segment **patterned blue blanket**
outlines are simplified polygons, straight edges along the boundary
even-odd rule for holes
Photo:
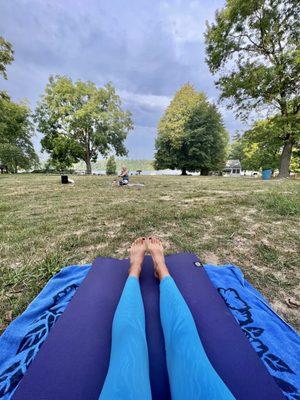
[[[266,299],[245,280],[239,268],[231,265],[220,267],[206,265],[205,268],[213,284],[217,289],[253,347],[270,373],[274,378],[288,400],[300,400],[300,336],[271,309]],[[52,278],[41,292],[28,307],[24,313],[13,321],[0,338],[0,399],[6,400],[10,399],[18,384],[46,338],[50,330],[64,310],[88,272],[91,265],[71,266],[62,269],[57,275]]]

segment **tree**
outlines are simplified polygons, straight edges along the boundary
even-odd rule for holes
[[[0,35],[0,75],[2,75],[7,80],[6,67],[9,63],[10,65],[14,59],[12,45],[2,37]]]
[[[99,153],[105,157],[112,149],[117,155],[122,156],[127,154],[124,142],[128,133],[133,127],[130,112],[121,110],[121,101],[114,88],[110,83],[98,89],[94,83],[78,81],[73,83],[71,79],[65,76],[50,77],[43,96],[36,109],[35,120],[38,125],[38,129],[44,136],[41,142],[43,148],[54,158],[57,151],[56,146],[66,144],[69,154],[77,160],[85,160],[87,173],[91,174],[91,162],[96,161]]]
[[[201,174],[207,175],[209,171],[222,169],[225,161],[225,151],[228,140],[228,135],[223,126],[222,119],[215,106],[210,104],[202,92],[197,93],[193,86],[186,84],[176,93],[174,98],[161,119],[158,126],[158,133],[156,141],[155,168],[158,169],[164,168],[181,169],[184,176],[189,171],[201,171]]]
[[[34,132],[33,125],[30,118],[30,108],[25,104],[19,104],[12,102],[7,94],[2,93],[0,97],[0,163],[7,166],[10,172],[17,172],[18,168],[28,169],[38,164],[38,158],[35,152],[31,139]]]
[[[109,175],[116,175],[117,167],[116,162],[114,156],[110,156],[107,161],[106,168],[106,174]]]
[[[80,144],[71,138],[61,135],[53,138],[52,143],[53,147],[50,160],[49,161],[49,166],[53,166],[57,170],[61,172],[65,171],[67,168],[72,167],[73,164],[79,161],[78,153],[79,155],[81,150]]]
[[[291,162],[291,170],[296,173],[300,173],[300,149],[296,149],[298,150],[293,151]]]
[[[262,120],[255,123],[252,129],[245,132],[245,134],[239,139],[242,147],[242,153],[243,153],[241,161],[243,170],[257,170],[272,169],[273,171],[277,169],[280,157],[281,144],[280,133],[274,124],[272,124],[270,120]]]
[[[296,0],[227,0],[226,5],[222,10],[217,12],[215,23],[207,26],[206,39],[207,62],[212,73],[220,73],[219,78],[216,83],[221,92],[221,99],[229,99],[229,107],[235,107],[238,116],[246,118],[251,110],[257,110],[266,109],[273,114],[280,113],[279,117],[281,128],[280,138],[282,147],[279,166],[280,177],[285,177],[289,175],[289,167],[292,151],[298,139],[292,126],[299,120],[300,102],[299,90],[300,62],[299,49],[300,27],[300,2]]]
[[[272,169],[273,171],[278,169],[279,162],[282,148],[282,144],[281,135],[282,131],[281,120],[282,119],[275,116],[264,120],[257,121],[250,130],[246,131],[243,136],[236,135],[231,147],[230,157],[240,159],[243,169],[249,170]],[[297,156],[299,148],[299,142],[296,142],[295,148],[292,154],[291,169],[297,171]],[[300,125],[299,127],[294,129],[300,129]]]
[[[230,145],[229,148],[229,153],[228,158],[232,160],[240,160],[240,162],[243,158],[243,144],[241,138],[243,137],[238,133],[240,132],[236,132],[233,137],[233,141]]]

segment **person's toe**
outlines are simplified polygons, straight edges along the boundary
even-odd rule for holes
[[[136,244],[134,245],[140,246],[144,244],[144,239],[146,238],[140,237],[136,239],[134,243]]]

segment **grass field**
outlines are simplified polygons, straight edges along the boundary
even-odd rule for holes
[[[111,178],[95,176],[75,176],[75,186],[60,184],[60,176],[24,175],[0,175],[0,248],[1,256],[0,301],[1,331],[23,310],[49,279],[64,265],[89,262],[98,255],[122,258],[127,256],[127,249],[135,237],[142,235],[156,235],[163,240],[167,253],[184,251],[196,253],[205,263],[225,264],[234,263],[241,267],[247,279],[270,300],[275,310],[294,326],[300,328],[296,318],[299,313],[299,273],[300,181],[267,181],[239,178],[160,176],[134,177],[132,181],[146,183],[143,189],[110,187]]]

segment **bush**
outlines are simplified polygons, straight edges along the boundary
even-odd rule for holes
[[[106,168],[106,174],[109,175],[116,175],[116,162],[114,156],[110,156],[107,161]]]

